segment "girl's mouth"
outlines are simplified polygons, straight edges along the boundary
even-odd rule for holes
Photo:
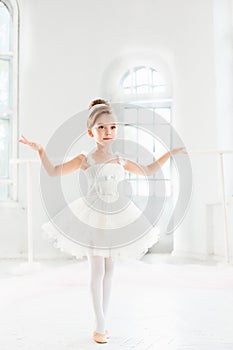
[[[104,140],[110,140],[112,138],[104,138]]]

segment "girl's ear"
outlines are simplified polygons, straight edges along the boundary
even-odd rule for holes
[[[88,133],[90,137],[94,137],[94,136],[91,129],[88,129]]]

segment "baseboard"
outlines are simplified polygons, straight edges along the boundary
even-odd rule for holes
[[[202,253],[197,253],[186,251],[174,250],[171,252],[171,256],[179,258],[191,259],[203,261],[211,261],[215,260],[215,256],[213,255],[206,254]],[[224,258],[225,257],[222,257],[222,261]]]

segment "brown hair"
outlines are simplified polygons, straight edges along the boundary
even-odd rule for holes
[[[96,100],[92,100],[89,106],[89,110],[94,106],[100,104],[102,105],[98,108],[97,106],[95,110],[91,111],[93,112],[89,115],[87,122],[87,129],[92,128],[96,121],[99,116],[106,113],[106,114],[110,114],[112,113],[110,104],[109,103],[109,102],[103,99],[94,99]],[[102,106],[103,103],[106,106]]]

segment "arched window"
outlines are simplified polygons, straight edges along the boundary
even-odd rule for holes
[[[17,149],[16,145],[17,129],[18,105],[17,103],[18,99],[18,12],[17,3],[13,1],[0,1],[0,202],[8,202],[16,199],[16,190],[14,185],[16,182],[17,175],[15,167],[9,164],[10,157],[16,157]]]
[[[142,66],[138,66],[130,69],[125,73],[122,79],[121,85],[125,94],[136,94],[149,93],[156,94],[165,90],[166,85],[164,79],[160,73],[156,69],[152,67]]]
[[[124,138],[135,143],[135,145],[140,144],[148,150],[152,156],[150,162],[158,158],[168,150],[161,142],[146,131],[144,127],[145,123],[153,133],[156,129],[160,133],[165,136],[171,149],[172,139],[171,127],[172,123],[172,103],[170,82],[166,80],[166,76],[154,67],[142,65],[129,68],[122,76],[120,80],[120,87],[122,99],[127,103],[127,107],[124,112],[124,119],[125,123],[124,132]],[[143,176],[135,175],[137,174],[127,173],[128,180],[130,181],[135,194],[141,196],[145,195],[148,185],[147,181],[165,181],[166,193],[167,197],[172,195],[171,178],[171,166],[170,159],[162,166],[163,175],[162,179],[157,173],[151,176],[147,179]],[[136,161],[144,165],[145,159],[142,160],[135,149]],[[152,186],[155,190],[151,195],[159,196],[159,182],[157,186]],[[129,125],[133,123],[137,127]],[[162,122],[158,115],[162,117]],[[124,151],[127,155],[127,150]]]

